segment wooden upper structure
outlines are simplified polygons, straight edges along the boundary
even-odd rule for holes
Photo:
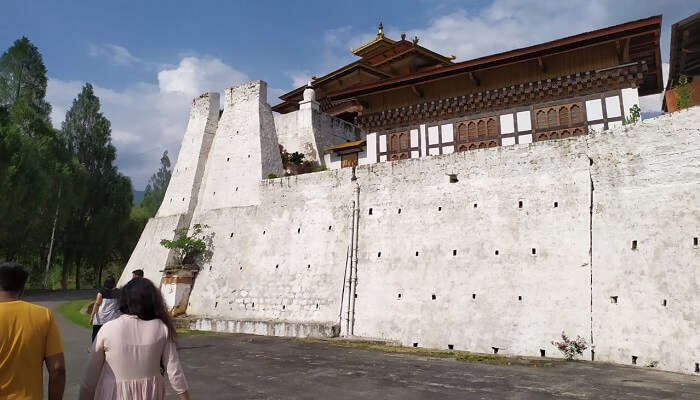
[[[700,74],[700,12],[691,16],[672,25],[671,31],[669,73],[666,88],[667,93],[664,98],[663,107],[663,111],[672,111],[676,108],[674,104],[667,104],[669,98],[675,99],[675,94],[669,94],[677,84],[681,75],[685,75],[688,79],[692,87],[694,92],[700,88],[700,82],[695,82]],[[700,99],[700,93],[693,93],[692,104],[697,104]]]
[[[454,57],[447,57],[420,46],[416,37],[409,41],[402,33],[401,40],[395,41],[385,37],[381,24],[375,39],[359,48],[352,50],[360,59],[322,77],[312,80],[322,111],[354,123],[364,129],[387,128],[401,122],[409,113],[416,120],[436,118],[440,108],[453,110],[457,106],[467,106],[472,103],[491,108],[532,102],[537,93],[549,99],[563,98],[574,92],[578,95],[602,89],[606,90],[637,86],[640,96],[660,93],[663,89],[659,40],[662,16],[654,16],[536,45],[457,63],[453,62]],[[304,87],[300,87],[280,97],[284,102],[273,107],[276,112],[285,113],[298,109]],[[457,111],[468,111],[468,107]]]

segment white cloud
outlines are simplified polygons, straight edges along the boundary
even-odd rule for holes
[[[293,88],[297,88],[306,85],[311,79],[312,73],[307,70],[299,71],[296,70],[292,71],[288,71],[284,73],[290,78],[291,82]]]
[[[169,150],[171,161],[175,161],[186,126],[191,99],[205,91],[221,91],[225,88],[249,80],[246,75],[217,59],[209,57],[185,57],[176,66],[163,68],[157,74],[158,84],[139,82],[134,83],[121,90],[116,90],[94,85],[95,94],[100,98],[102,111],[112,124],[112,140],[118,151],[117,163],[122,173],[131,177],[135,188],[143,189],[149,177],[158,167],[160,156],[165,149]],[[55,126],[59,127],[72,103],[85,83],[78,81],[65,81],[50,77],[46,97],[53,107],[51,118]]]
[[[178,65],[172,69],[165,69],[158,72],[158,78],[160,89],[166,92],[177,92],[185,94],[191,97],[206,91],[217,91],[223,89],[223,86],[229,86],[250,80],[245,74],[224,63],[219,58],[200,58],[189,56],[182,59]]]
[[[99,45],[95,44],[90,44],[88,48],[88,54],[92,57],[99,57],[106,58],[113,63],[117,65],[131,65],[140,63],[144,63],[141,59],[133,55],[125,48],[121,46],[113,44],[103,44]]]

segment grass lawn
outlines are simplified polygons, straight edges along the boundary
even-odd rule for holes
[[[87,329],[91,329],[91,327],[89,319],[89,315],[84,314],[80,312],[80,311],[84,305],[92,301],[92,299],[81,299],[67,302],[59,306],[57,310],[63,316],[72,322],[78,325]]]

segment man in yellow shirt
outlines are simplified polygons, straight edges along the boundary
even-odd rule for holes
[[[13,263],[0,264],[0,400],[41,400],[43,396],[43,376],[42,365],[45,361],[49,375],[49,400],[62,400],[65,383],[65,363],[59,330],[50,311],[46,308],[19,300],[23,293],[28,274],[19,264]]]

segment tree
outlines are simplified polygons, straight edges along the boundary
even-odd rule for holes
[[[20,98],[44,119],[48,123],[51,106],[45,101],[47,82],[46,69],[39,51],[25,36],[14,42],[13,46],[8,49],[0,58],[0,105],[7,107],[15,104]]]
[[[164,198],[172,173],[171,164],[167,150],[165,150],[160,160],[161,164],[157,172],[152,175],[145,190],[144,196],[140,204],[146,211],[149,217],[154,217]]]
[[[119,236],[127,223],[132,201],[132,189],[130,180],[119,173],[113,163],[116,157],[116,151],[111,142],[111,123],[100,111],[100,103],[91,85],[87,83],[70,108],[62,125],[62,133],[68,149],[84,169],[85,173],[80,182],[88,195],[81,201],[75,202],[70,213],[70,221],[66,228],[64,247],[64,263],[62,286],[67,287],[68,269],[75,263],[75,275],[76,289],[80,289],[81,269],[85,264],[100,269],[110,260],[117,245]]]

